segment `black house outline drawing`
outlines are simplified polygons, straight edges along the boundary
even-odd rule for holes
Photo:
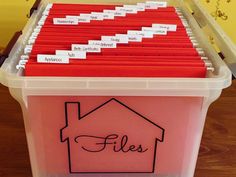
[[[65,111],[66,125],[62,128],[60,130],[60,139],[61,143],[67,142],[68,155],[69,167],[69,173],[73,174],[84,173],[154,173],[155,169],[156,159],[156,153],[158,140],[159,142],[163,142],[164,140],[165,129],[161,127],[155,123],[151,121],[147,118],[137,112],[131,108],[126,105],[115,98],[112,98],[110,99],[94,109],[82,116],[80,114],[80,102],[65,102]],[[68,128],[68,114],[67,105],[70,104],[77,104],[78,108],[78,120],[80,120],[84,118],[90,114],[101,108],[105,105],[112,101],[115,101],[129,110],[150,123],[151,124],[157,127],[162,130],[162,135],[161,139],[155,138],[154,152],[153,157],[153,162],[152,171],[144,172],[76,172],[72,171],[71,159],[70,144],[70,138],[68,137],[63,140],[63,130],[67,128]]]

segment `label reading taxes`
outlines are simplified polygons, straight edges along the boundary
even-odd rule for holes
[[[127,35],[117,35],[115,36],[102,36],[102,41],[113,41],[117,43],[127,44],[128,43],[128,39]]]
[[[78,20],[78,22],[86,23],[90,22],[90,17],[83,16],[85,17],[77,16],[67,16],[65,17],[69,19],[74,18]]]
[[[167,35],[167,30],[165,29],[156,28],[148,27],[142,27],[143,32],[144,31],[145,31],[149,32],[147,31],[152,32],[155,34],[162,35]]]
[[[56,25],[78,25],[78,19],[74,18],[53,18],[53,24]]]
[[[177,25],[167,24],[153,24],[152,27],[162,29],[166,29],[168,31],[176,31],[177,29]]]
[[[83,52],[79,51],[75,51],[63,50],[56,50],[56,55],[67,56],[72,59],[86,59],[86,52],[82,51]]]
[[[100,46],[102,48],[116,48],[116,45],[117,43],[113,41],[107,41],[93,40],[89,40],[89,44],[92,45]]]
[[[72,44],[72,50],[75,51],[80,51],[84,52],[82,51],[86,52],[97,53],[101,52],[101,47],[93,45],[86,45],[76,44]]]
[[[41,54],[37,55],[37,62],[42,63],[54,63],[65,64],[69,63],[69,58],[68,56],[64,56],[50,55],[44,55]]]
[[[139,35],[145,38],[153,38],[153,32],[147,31],[142,31],[130,30],[129,29],[128,34],[133,35]]]

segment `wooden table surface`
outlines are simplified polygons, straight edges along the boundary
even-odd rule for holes
[[[202,142],[196,170],[195,177],[236,177],[236,79],[230,88],[224,90],[220,99],[219,99],[211,105],[209,109]],[[6,87],[0,85],[0,158],[0,177],[31,177],[30,165],[26,141],[21,110],[19,104],[10,95]]]

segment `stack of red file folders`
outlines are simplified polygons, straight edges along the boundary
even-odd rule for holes
[[[19,63],[18,68],[24,68],[25,76],[54,76],[89,77],[193,77],[202,78],[206,76],[211,64],[204,54],[186,21],[179,10],[171,6],[158,6],[153,2],[148,2],[135,5],[100,5],[78,4],[50,4],[45,10],[29,40],[29,45],[27,45]]]

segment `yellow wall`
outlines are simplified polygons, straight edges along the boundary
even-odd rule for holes
[[[229,3],[225,2],[228,0],[220,0],[220,6],[219,6],[221,11],[225,12],[228,17],[228,19],[227,20],[223,20],[220,18],[217,19],[217,21],[224,30],[228,36],[232,39],[232,40],[236,45],[236,0],[231,0],[231,2]],[[218,0],[210,0],[210,3],[207,3],[206,0],[200,0],[202,3],[210,13],[214,12],[216,8],[216,1]]]
[[[8,42],[11,38],[14,33],[15,32],[21,30],[25,24],[27,20],[27,16],[29,13],[29,11],[33,4],[35,0],[0,0],[0,51]],[[221,9],[227,13],[228,17],[229,17],[227,21],[225,21],[219,18],[218,20],[217,20],[222,27],[231,38],[236,44],[236,19],[235,21],[236,15],[236,0],[231,0],[231,2],[226,4],[226,0],[221,0]],[[216,0],[210,0],[210,3],[206,3],[206,0],[200,0],[205,7],[210,11],[208,12],[213,12],[215,9]]]
[[[25,24],[28,18],[27,17],[28,13],[29,14],[30,7],[31,8],[35,0],[0,0],[0,49],[7,45],[8,42],[12,37],[15,32],[21,30]]]

